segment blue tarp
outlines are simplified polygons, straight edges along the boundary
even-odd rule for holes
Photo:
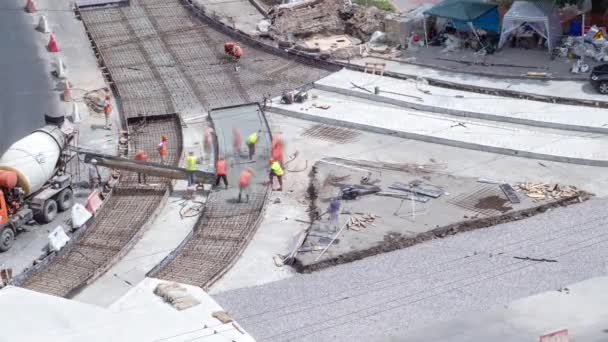
[[[469,30],[469,21],[477,28],[480,28],[490,32],[500,33],[500,19],[497,7],[496,5],[468,0],[445,0],[423,13],[426,15],[441,17],[451,19],[457,29],[462,30]]]

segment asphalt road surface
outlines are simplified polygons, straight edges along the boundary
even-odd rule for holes
[[[258,341],[375,341],[398,340],[409,331],[437,322],[456,318],[465,313],[486,311],[492,308],[500,308],[513,300],[544,291],[556,290],[570,284],[594,277],[608,274],[608,215],[605,209],[608,204],[608,199],[595,199],[585,203],[558,209],[524,220],[434,240],[401,250],[372,257],[307,275],[299,275],[289,279],[257,287],[226,292],[214,297]],[[547,261],[520,260],[523,256]]]
[[[33,130],[44,125],[44,113],[57,113],[59,109],[59,92],[52,91],[56,87],[49,72],[48,60],[40,57],[47,53],[44,44],[48,36],[34,30],[38,16],[23,12],[24,1],[18,0],[4,0],[0,6],[0,63],[0,153],[2,153],[14,142]]]

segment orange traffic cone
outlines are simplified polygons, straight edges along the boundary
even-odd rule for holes
[[[56,40],[54,34],[51,33],[48,45],[48,50],[55,53],[60,51]]]
[[[72,97],[72,92],[70,83],[67,79],[64,81],[64,85],[63,100],[66,102],[70,102],[73,100]]]
[[[25,7],[25,11],[29,13],[35,13],[37,12],[37,8],[33,0],[28,0]]]

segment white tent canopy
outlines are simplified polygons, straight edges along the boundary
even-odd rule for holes
[[[562,30],[559,13],[556,7],[551,3],[545,2],[515,1],[509,10],[504,16],[503,21],[500,39],[498,47],[501,48],[509,39],[514,32],[522,25],[527,24],[532,28],[540,35],[546,39],[549,51],[550,52],[557,46],[562,35]]]

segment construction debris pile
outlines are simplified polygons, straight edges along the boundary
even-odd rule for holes
[[[515,186],[516,190],[523,193],[527,196],[535,200],[549,200],[551,199],[555,200],[574,197],[580,195],[580,190],[573,186],[567,185],[554,184],[542,183],[521,183]]]
[[[154,294],[164,299],[164,301],[170,304],[175,308],[180,311],[200,304],[200,301],[189,294],[186,288],[176,283],[162,283],[158,284],[154,290]]]
[[[347,34],[367,42],[375,31],[380,31],[387,13],[374,7],[364,7],[356,5],[345,6],[344,0],[312,0],[300,2],[292,5],[284,5],[276,6],[268,12],[272,24],[270,36],[277,41],[295,44],[297,39],[304,39],[316,34],[321,35],[330,35]]]
[[[346,224],[346,228],[352,230],[359,231],[368,227],[369,226],[375,226],[374,222],[376,218],[380,218],[380,216],[373,214],[369,213],[367,214],[357,215],[355,214],[351,215]]]

